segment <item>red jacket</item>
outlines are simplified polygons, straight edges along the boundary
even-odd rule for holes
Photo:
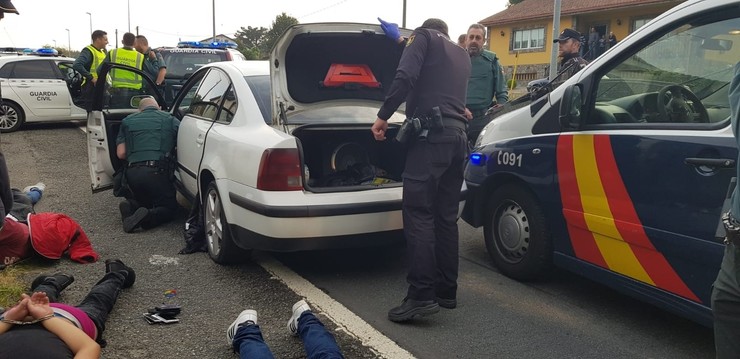
[[[28,219],[31,243],[35,251],[44,257],[51,259],[59,259],[67,250],[72,260],[82,263],[91,263],[97,261],[99,256],[94,250],[87,236],[79,224],[74,220],[65,214],[48,212],[49,213],[29,214]]]

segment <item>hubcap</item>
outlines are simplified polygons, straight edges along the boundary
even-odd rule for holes
[[[221,250],[222,242],[222,237],[223,231],[221,217],[221,204],[217,192],[214,190],[209,190],[206,199],[205,227],[205,233],[210,253],[214,256],[218,256]]]
[[[0,129],[9,129],[15,126],[19,122],[18,113],[11,107],[3,104],[2,109],[4,113],[0,117]]]
[[[493,218],[494,224],[493,228],[495,241],[497,250],[506,261],[510,263],[519,263],[525,256],[529,247],[530,233],[529,222],[525,212],[517,203],[509,201],[501,205]]]

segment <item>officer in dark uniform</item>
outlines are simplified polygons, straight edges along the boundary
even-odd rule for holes
[[[11,190],[8,170],[4,156],[4,155],[0,150],[0,229],[2,229],[6,214],[10,213],[13,207],[13,194]],[[10,0],[0,0],[0,19],[4,18],[4,13],[11,13],[20,14]],[[1,95],[0,97],[0,112],[4,113],[5,109],[2,105]]]
[[[152,98],[144,98],[139,105],[139,113],[127,116],[122,122],[117,139],[117,157],[127,161],[124,177],[127,186],[131,193],[131,197],[119,205],[125,232],[129,233],[140,226],[145,229],[152,228],[173,218],[177,209],[175,188],[171,176],[174,170],[174,157],[179,121],[167,112],[160,111],[156,101]]]
[[[409,260],[407,280],[409,286],[406,298],[401,305],[389,311],[388,316],[391,321],[399,322],[406,321],[418,315],[428,315],[438,312],[440,306],[450,309],[456,307],[456,299],[458,268],[458,240],[457,217],[463,179],[463,168],[467,154],[466,119],[464,115],[467,84],[471,71],[471,61],[466,51],[449,39],[447,25],[440,19],[428,19],[408,38],[393,81],[371,130],[376,140],[384,141],[388,125],[386,121],[405,100],[407,116],[429,119],[437,106],[440,110],[442,126],[430,126],[425,138],[413,137],[408,144],[405,169],[403,173],[403,221]],[[388,33],[386,22],[382,27]]]
[[[588,64],[588,61],[581,57],[580,52],[581,40],[580,42],[581,34],[571,28],[567,28],[562,31],[557,39],[553,40],[554,43],[558,43],[559,48],[558,55],[561,59],[558,68],[558,75],[552,82],[552,87],[554,88],[564,82],[575,74]]]

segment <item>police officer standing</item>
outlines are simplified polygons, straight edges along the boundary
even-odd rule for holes
[[[120,69],[113,69],[110,71],[111,85],[110,91],[111,99],[110,104],[111,108],[126,108],[130,107],[130,100],[133,95],[139,94],[142,87],[142,79],[140,75],[131,71]],[[138,52],[134,49],[135,39],[135,35],[128,32],[123,35],[122,41],[123,47],[109,51],[102,63],[113,63],[120,64],[136,68],[140,70],[143,70],[144,55]]]
[[[81,50],[80,54],[73,64],[72,68],[84,77],[81,89],[81,96],[85,103],[86,108],[89,112],[92,99],[93,89],[97,81],[98,76],[97,72],[99,67],[104,60],[106,55],[105,48],[108,43],[107,32],[100,30],[96,30],[91,33],[92,43]]]
[[[123,223],[123,230],[128,233],[140,226],[146,230],[173,219],[177,209],[175,188],[171,178],[174,170],[174,159],[179,121],[167,112],[160,111],[156,100],[150,97],[141,100],[138,113],[127,116],[122,122],[117,139],[117,158],[127,161],[124,178],[132,196],[119,205]]]
[[[740,194],[736,185],[732,194],[731,200],[730,211],[722,217],[727,235],[725,241],[726,245],[720,270],[713,286],[711,301],[712,311],[714,318],[714,330],[716,357],[720,359],[740,358],[740,221]],[[732,113],[731,120],[734,137],[740,146],[740,92],[740,62],[735,67],[735,73],[729,89],[730,105]],[[740,167],[736,166],[736,176],[740,179]],[[740,155],[737,160],[740,162]]]
[[[134,48],[140,53],[144,55],[145,59],[143,66],[145,73],[152,78],[157,86],[163,86],[166,74],[166,65],[162,55],[158,52],[156,52],[149,47],[147,38],[143,35],[136,35]]]
[[[471,25],[468,30],[466,44],[472,66],[471,75],[468,84],[465,115],[470,121],[470,126],[468,130],[468,139],[471,144],[475,143],[479,134],[489,121],[485,116],[488,110],[493,107],[499,107],[508,102],[508,92],[506,88],[505,77],[501,66],[495,53],[483,48],[486,37],[486,30],[484,26],[476,23]]]
[[[580,46],[580,40],[581,34],[573,29],[567,28],[562,31],[557,39],[553,40],[554,43],[558,43],[559,48],[558,55],[561,59],[558,68],[558,75],[552,82],[554,88],[564,82],[575,74],[588,64],[588,61],[581,57],[579,52]]]
[[[371,131],[377,141],[386,140],[387,120],[405,100],[407,116],[428,119],[432,117],[435,107],[439,108],[441,126],[430,126],[425,138],[412,138],[408,144],[403,179],[403,222],[409,261],[407,280],[409,285],[407,295],[402,304],[389,311],[388,318],[395,322],[407,321],[418,315],[437,314],[440,306],[451,309],[456,307],[456,299],[458,268],[458,240],[457,215],[463,178],[463,168],[467,153],[466,120],[464,115],[466,90],[471,67],[470,58],[462,48],[449,39],[447,24],[438,19],[428,19],[408,38],[393,81]],[[381,22],[386,35],[394,39],[400,38],[397,25]]]

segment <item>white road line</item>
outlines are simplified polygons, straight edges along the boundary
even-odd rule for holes
[[[412,354],[399,346],[393,341],[374,328],[354,313],[308,281],[266,253],[260,252],[254,252],[253,259],[275,277],[285,283],[288,287],[299,295],[306,298],[310,304],[318,309],[338,326],[376,352],[380,357],[391,359],[411,359],[415,358]]]

